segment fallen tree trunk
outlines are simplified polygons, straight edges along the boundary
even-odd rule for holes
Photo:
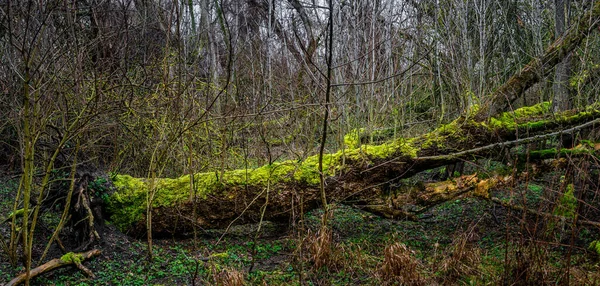
[[[52,271],[52,270],[70,265],[74,265],[84,272],[93,279],[94,275],[91,271],[81,264],[85,260],[87,260],[93,257],[100,255],[100,250],[95,249],[82,253],[68,253],[59,258],[51,260],[31,270],[29,274],[30,279],[44,273]],[[9,286],[18,285],[22,283],[26,280],[27,273],[22,273],[4,285]]]
[[[318,156],[312,156],[302,162],[290,161],[280,162],[250,170],[235,170],[222,173],[196,173],[192,181],[188,175],[175,179],[159,179],[151,185],[149,180],[122,175],[113,177],[113,181],[118,190],[106,200],[112,221],[123,230],[135,235],[143,235],[145,231],[145,204],[149,186],[156,185],[156,191],[153,202],[152,231],[157,234],[186,235],[196,228],[201,229],[223,228],[233,223],[240,224],[259,222],[262,218],[266,220],[287,222],[301,212],[316,208],[320,202],[319,191]],[[388,186],[422,171],[464,160],[474,159],[483,156],[496,156],[500,150],[547,139],[561,134],[592,127],[600,123],[600,110],[592,107],[580,113],[567,112],[554,116],[546,116],[549,106],[548,102],[477,122],[467,115],[424,135],[407,139],[399,139],[375,146],[366,145],[353,149],[347,149],[324,156],[324,168],[328,200],[335,202],[351,201],[361,205],[369,205],[383,197]],[[527,130],[529,137],[516,139],[516,132]],[[404,214],[397,209],[389,214],[394,217],[400,217]],[[422,206],[434,202],[434,197],[423,199]],[[385,210],[372,208],[372,212],[384,214]],[[260,209],[266,205],[264,216]],[[196,190],[190,197],[190,189]]]
[[[600,19],[600,1],[595,1],[592,6],[566,34],[551,45],[541,57],[535,59],[496,91],[487,105],[476,107],[453,122],[424,135],[407,139],[399,139],[375,146],[365,145],[325,155],[323,172],[326,177],[326,189],[328,200],[335,202],[354,201],[367,205],[376,198],[381,197],[386,187],[401,179],[429,169],[480,156],[497,156],[500,150],[561,135],[561,130],[572,132],[597,125],[600,111],[593,107],[578,113],[565,112],[554,117],[545,116],[551,103],[545,103],[489,117],[503,110],[525,90],[543,78],[597,26]],[[302,210],[306,211],[319,206],[319,189],[318,156],[312,156],[302,162],[290,161],[279,162],[251,170],[235,170],[222,173],[207,173],[195,174],[192,181],[189,175],[175,179],[156,179],[152,181],[121,175],[113,177],[113,181],[118,190],[105,200],[113,223],[126,232],[144,235],[146,228],[145,215],[148,192],[152,193],[152,231],[157,234],[184,235],[197,228],[222,228],[234,223],[240,224],[256,222],[262,219],[274,221],[288,221]],[[403,216],[403,212],[395,212],[390,216]],[[360,137],[350,141],[360,142]]]

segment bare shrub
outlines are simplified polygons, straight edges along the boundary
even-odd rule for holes
[[[547,245],[543,244],[531,243],[526,245],[522,245],[510,250],[508,254],[508,261],[505,261],[505,267],[506,271],[502,280],[510,282],[514,285],[547,285],[555,283],[559,274],[560,269],[553,265],[549,256]]]

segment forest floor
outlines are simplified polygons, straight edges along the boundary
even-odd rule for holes
[[[300,285],[300,279],[307,285],[540,285],[548,284],[579,285],[600,285],[600,257],[587,249],[588,244],[599,237],[599,230],[580,227],[574,230],[569,224],[557,227],[550,233],[546,224],[537,217],[510,210],[481,199],[464,197],[437,205],[422,215],[418,221],[403,221],[383,219],[349,206],[335,205],[330,227],[330,239],[319,240],[321,209],[305,214],[303,226],[299,224],[294,228],[265,224],[259,238],[255,239],[254,226],[236,226],[223,236],[221,231],[199,231],[197,239],[165,238],[155,239],[153,262],[148,262],[146,251],[146,240],[133,238],[121,233],[109,224],[104,230],[102,243],[96,247],[102,251],[102,255],[84,263],[97,277],[92,280],[75,267],[62,268],[35,278],[32,285],[243,285],[235,282],[243,282],[247,285]],[[13,269],[4,253],[0,253],[0,285],[24,270],[22,266]],[[16,187],[14,181],[4,181],[0,188],[0,213],[7,214],[13,205],[7,189]],[[531,183],[514,189],[514,193],[525,192],[531,204],[542,197],[543,183]],[[42,225],[56,225],[59,215],[49,212],[42,220]],[[38,237],[47,238],[52,232],[51,227],[39,227]],[[47,260],[63,255],[56,247],[52,247]],[[7,238],[7,225],[1,225],[0,233]],[[35,249],[34,256],[40,255],[43,245]]]

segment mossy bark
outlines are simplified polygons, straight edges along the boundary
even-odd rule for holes
[[[556,115],[547,115],[543,108],[528,107],[530,111],[518,110],[509,116],[503,114],[488,120],[478,122],[468,117],[462,117],[429,133],[414,138],[394,140],[380,145],[367,145],[326,155],[324,159],[324,172],[326,176],[326,189],[328,200],[333,203],[351,202],[360,205],[378,205],[386,196],[387,186],[422,171],[464,160],[496,155],[500,149],[547,139],[551,136],[559,136],[557,130],[575,130],[592,127],[600,122],[600,110],[592,107],[579,113],[569,112]],[[152,230],[156,235],[190,235],[194,228],[201,229],[224,228],[232,224],[254,223],[260,220],[262,207],[269,197],[264,219],[276,222],[286,222],[298,218],[300,210],[306,211],[319,207],[320,195],[316,157],[309,157],[304,162],[291,161],[279,162],[251,170],[231,170],[220,175],[213,173],[194,174],[197,191],[194,197],[196,208],[190,198],[190,175],[175,179],[159,179],[152,208],[153,215]],[[150,183],[146,180],[120,175],[112,178],[118,190],[107,201],[112,221],[124,231],[137,235],[145,235],[145,199]],[[403,213],[393,206],[390,210],[372,208],[373,212],[402,218]],[[435,202],[439,194],[434,196],[423,196],[420,203],[424,206]],[[531,137],[514,140],[518,134],[524,134],[520,128],[527,128]]]

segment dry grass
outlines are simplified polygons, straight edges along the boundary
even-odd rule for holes
[[[548,285],[558,283],[561,278],[561,269],[552,263],[547,245],[542,243],[531,243],[526,245],[521,245],[509,250],[508,261],[504,262],[507,270],[504,274],[504,280],[508,281],[515,285]]]
[[[321,227],[317,233],[308,233],[307,238],[308,252],[313,263],[314,269],[319,269],[325,266],[331,266],[332,240],[332,234],[330,229],[326,227]]]
[[[423,268],[419,260],[415,257],[414,252],[405,245],[401,243],[395,243],[384,248],[384,260],[382,265],[379,270],[379,275],[385,284],[416,285],[432,285],[432,282],[420,273]]]
[[[231,268],[224,268],[214,276],[215,284],[221,286],[240,286],[245,285],[244,273],[238,270]]]
[[[360,245],[351,243],[349,244],[334,243],[334,247],[332,249],[330,268],[337,271],[342,271],[351,275],[361,275],[358,273],[372,272],[371,268],[376,264],[376,259],[364,252]]]
[[[575,267],[571,269],[571,282],[570,280],[571,285],[600,285],[600,265],[595,265],[596,271],[593,271],[593,269],[582,269],[582,267]]]
[[[458,236],[451,245],[449,245],[447,250],[448,256],[442,259],[440,266],[442,273],[444,273],[443,279],[443,283],[454,283],[458,279],[467,276],[479,275],[479,270],[478,268],[481,263],[481,253],[479,248],[473,246],[469,241],[473,233],[469,232]]]

